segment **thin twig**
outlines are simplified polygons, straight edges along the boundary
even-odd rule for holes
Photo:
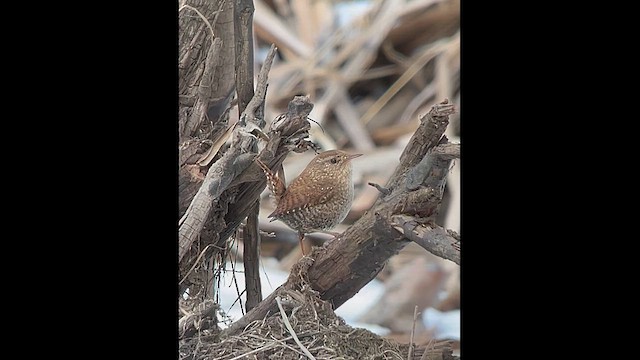
[[[414,308],[413,321],[412,329],[410,337],[410,341],[408,355],[407,359],[411,360],[413,359],[414,347],[414,340],[415,326],[417,318],[418,311],[418,307],[417,304]]]
[[[376,183],[370,182],[367,184],[374,187],[385,196],[389,195],[391,192],[390,190]]]
[[[315,358],[302,343],[301,343],[293,329],[287,317],[283,307],[282,306],[281,301],[279,296],[277,296],[276,299],[277,304],[279,308],[283,321],[286,327],[292,336],[293,336],[294,340],[309,359],[316,360]]]
[[[235,286],[238,296],[231,306],[230,308],[234,306],[237,301],[239,301],[242,314],[243,314],[244,317],[244,308],[243,303],[241,298],[242,294],[246,291],[246,287],[242,292],[240,292],[235,274],[236,274],[235,266],[235,260],[236,262],[238,257],[237,254],[237,245],[236,248],[236,256],[234,260],[234,261],[230,261],[230,263],[232,267],[232,280]]]

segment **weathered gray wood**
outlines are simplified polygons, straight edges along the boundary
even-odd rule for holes
[[[253,60],[254,56],[253,49],[253,16],[254,8],[252,0],[233,0],[234,4],[235,20],[234,24],[236,37],[235,39],[236,43],[235,47],[236,53],[236,89],[238,96],[239,113],[242,113],[253,96],[254,92],[254,81]]]
[[[219,55],[222,45],[222,41],[218,38],[213,40],[213,45],[210,47],[205,60],[205,65],[202,76],[198,85],[196,94],[197,94],[195,102],[183,130],[185,134],[191,135],[195,135],[196,131],[200,126],[202,122],[205,118],[208,110],[212,95],[212,86],[216,69],[220,60]]]
[[[193,106],[186,102],[180,102],[181,108],[191,108],[189,112],[180,113],[179,119],[180,139],[187,140],[193,136],[204,118],[204,114],[208,114],[212,108],[220,109],[218,116],[225,109],[234,86],[235,75],[234,66],[233,0],[218,1],[196,0],[187,0],[179,9],[179,45],[178,49],[179,93],[180,97],[194,102]],[[209,120],[214,122],[219,119],[209,116]],[[197,99],[202,100],[199,104]]]
[[[178,51],[179,107],[178,111],[179,151],[179,176],[178,180],[179,216],[183,215],[203,182],[208,166],[195,166],[189,160],[197,159],[206,148],[203,144],[216,139],[227,129],[228,117],[225,112],[229,107],[234,85],[233,5],[231,0],[216,1],[204,0],[186,0],[180,2],[178,23],[179,27]]]
[[[234,0],[236,55],[236,91],[238,95],[238,103],[239,113],[243,112],[253,97],[254,92],[253,29],[253,16],[254,8],[252,0]],[[258,197],[254,202],[248,215],[246,224],[243,233],[243,262],[245,279],[246,299],[245,307],[248,312],[262,300],[261,285],[259,267],[260,237],[258,225],[259,206],[260,202]],[[254,114],[256,125],[262,128],[265,123],[263,114],[264,102],[262,102]],[[254,138],[247,150],[251,153],[257,153],[257,142]]]
[[[218,66],[216,70],[216,78],[212,85],[211,89],[212,93],[208,115],[209,119],[214,119],[218,117],[212,115],[220,115],[226,109],[235,88],[235,44],[234,21],[234,13],[233,0],[220,0],[216,1],[206,1],[209,3],[214,3],[219,6],[221,11],[216,14],[217,18],[214,27],[215,36],[221,39],[222,45],[220,52],[220,58]],[[216,110],[213,113],[212,108]]]
[[[253,207],[247,217],[247,223],[243,232],[243,260],[246,294],[246,302],[245,307],[247,312],[256,306],[262,299],[260,272],[259,262],[260,256],[260,246],[261,240],[258,225],[258,218],[260,207],[260,202],[258,198],[254,203]]]
[[[459,243],[459,239],[453,236],[448,230],[436,225],[428,225],[422,224],[413,217],[405,215],[396,215],[392,216],[390,225],[400,232],[406,237],[433,254],[444,259],[451,260],[460,266],[460,251],[456,248],[455,244]]]
[[[232,133],[233,141],[228,151],[216,162],[210,167],[202,184],[186,212],[179,222],[179,261],[181,261],[201,231],[211,209],[232,181],[250,165],[255,154],[244,153],[254,139],[249,134],[258,127],[254,114],[257,108],[263,103],[266,92],[266,78],[276,51],[274,45],[268,54],[260,74],[260,80],[255,95],[241,116],[241,122]]]

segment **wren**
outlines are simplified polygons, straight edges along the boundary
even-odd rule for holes
[[[354,198],[354,186],[352,178],[352,167],[351,160],[363,154],[351,154],[338,150],[330,150],[318,154],[294,180],[286,187],[283,181],[261,161],[257,161],[267,177],[267,184],[275,199],[276,209],[269,215],[270,221],[279,220],[298,232],[298,236],[303,256],[305,256],[303,242],[305,233],[318,232],[327,232],[345,219],[350,209]]]

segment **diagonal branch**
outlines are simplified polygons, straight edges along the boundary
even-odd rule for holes
[[[455,246],[460,242],[445,229],[436,225],[426,225],[421,223],[413,217],[405,215],[396,215],[392,216],[390,225],[406,237],[433,254],[440,257],[454,262],[460,266],[460,252]]]

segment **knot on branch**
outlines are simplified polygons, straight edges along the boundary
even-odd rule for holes
[[[310,125],[307,119],[314,106],[310,101],[310,99],[306,96],[295,96],[294,99],[289,102],[287,112],[276,117],[271,124],[270,131],[274,133],[279,133],[283,137],[289,137],[302,132],[310,130]]]
[[[437,188],[443,187],[446,179],[446,174],[449,170],[451,161],[456,158],[460,158],[460,144],[443,143],[429,150],[424,158],[408,172],[405,183],[408,190],[413,190],[417,189],[421,186],[431,186]]]
[[[449,100],[446,98],[441,102],[432,106],[429,112],[421,117],[420,120],[428,119],[434,117],[447,117],[450,115],[454,114],[456,110],[454,105],[449,103]]]
[[[435,189],[431,187],[423,187],[413,191],[409,192],[407,196],[397,203],[392,213],[395,214],[405,214],[427,219],[432,219],[437,215],[443,194],[439,189]]]
[[[300,152],[305,152],[309,147],[317,151],[317,146],[308,139],[309,135],[310,124],[308,120],[308,117],[314,106],[310,101],[309,97],[305,96],[296,96],[289,102],[287,112],[276,117],[271,124],[270,129],[270,136],[280,136],[283,140],[283,144],[289,151]]]

